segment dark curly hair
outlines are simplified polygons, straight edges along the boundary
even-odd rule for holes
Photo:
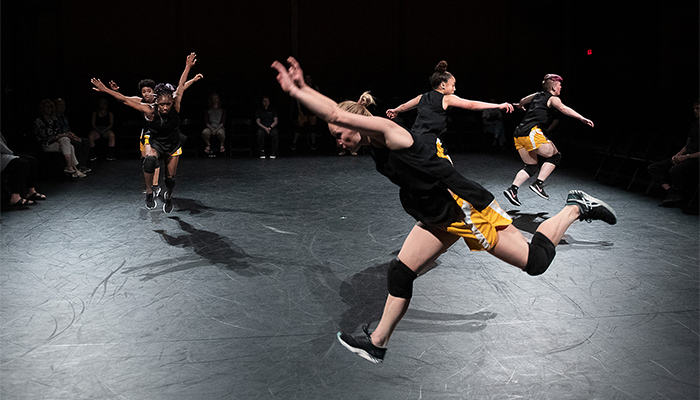
[[[139,91],[145,87],[149,87],[152,89],[154,89],[156,85],[155,81],[154,81],[151,79],[144,79],[140,81],[138,85]]]

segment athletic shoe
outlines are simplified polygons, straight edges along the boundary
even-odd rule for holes
[[[83,167],[85,168],[79,168],[79,169],[81,172],[86,174],[87,173],[92,171],[91,168],[87,167]]]
[[[590,223],[593,220],[601,220],[612,225],[616,224],[617,218],[614,210],[604,202],[591,196],[584,192],[579,190],[573,190],[568,193],[566,205],[576,205],[579,207],[580,215],[578,219],[582,221],[585,220]]]
[[[276,159],[276,156],[274,155],[270,155],[270,159]]]
[[[505,196],[513,205],[517,206],[521,206],[521,203],[518,198],[517,193],[517,189],[511,186],[503,192]]]
[[[75,177],[80,178],[85,178],[87,175],[78,170],[74,171],[71,176],[75,178]]]
[[[165,213],[169,213],[172,211],[173,207],[172,196],[167,190],[164,195],[164,201],[163,210]]]
[[[263,154],[259,156],[260,159],[264,159],[267,157]]]
[[[338,339],[343,346],[352,352],[369,361],[374,363],[378,363],[383,361],[386,352],[386,348],[382,348],[372,345],[370,333],[369,335],[367,325],[362,326],[363,334],[354,335],[338,332],[337,335]]]
[[[107,157],[106,160],[109,161],[116,161],[116,158],[114,157]]]
[[[544,199],[549,200],[549,197],[545,192],[543,188],[543,184],[539,183],[537,181],[535,182],[529,186],[530,189],[539,196]]]
[[[155,209],[156,207],[156,203],[153,192],[149,194],[146,194],[146,208],[150,210]]]
[[[154,198],[157,198],[160,194],[162,190],[162,188],[156,185],[153,185],[152,188]]]

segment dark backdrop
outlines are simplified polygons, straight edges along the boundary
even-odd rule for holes
[[[324,93],[338,100],[357,97],[363,90],[372,90],[379,101],[377,113],[430,89],[426,80],[439,60],[445,59],[457,80],[457,94],[469,99],[513,102],[539,89],[542,75],[555,72],[565,77],[562,101],[597,123],[592,131],[577,123],[567,122],[561,135],[585,135],[598,142],[618,131],[633,138],[661,130],[682,138],[692,117],[690,102],[698,97],[699,53],[698,2],[689,0],[642,5],[638,2],[511,0],[438,2],[405,0],[339,2],[315,0],[259,1],[26,1],[2,2],[2,95],[0,128],[10,142],[30,130],[42,98],[65,98],[74,132],[86,134],[97,93],[91,90],[90,77],[117,81],[125,94],[137,94],[136,82],[144,78],[177,83],[187,53],[195,51],[199,59],[192,73],[201,72],[206,77],[184,94],[182,112],[187,117],[201,120],[210,91],[220,92],[229,115],[250,117],[261,95],[270,94],[283,119],[289,118],[291,103],[278,88],[269,64],[294,53]],[[134,112],[112,101],[109,106],[119,120],[134,118]],[[523,113],[517,113],[505,120],[508,131],[519,121]],[[466,120],[478,124],[478,115],[466,112]]]

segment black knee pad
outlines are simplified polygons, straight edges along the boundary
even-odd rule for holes
[[[157,157],[153,156],[146,156],[143,160],[143,171],[147,173],[154,173],[158,165],[158,161]]]
[[[552,164],[556,166],[558,166],[561,161],[562,158],[561,153],[556,153],[556,154],[548,158],[544,159],[544,162],[547,162]]]
[[[555,256],[556,253],[555,246],[546,236],[539,232],[536,232],[533,237],[529,245],[529,251],[527,263],[524,271],[533,276],[539,275],[543,273],[547,270]]]
[[[166,177],[164,180],[165,186],[169,189],[167,190],[172,190],[174,187],[176,183],[175,177]]]
[[[397,258],[392,260],[387,272],[387,286],[390,294],[395,297],[409,299],[412,297],[413,281],[417,278],[417,274],[409,268]]]
[[[530,177],[537,174],[539,170],[539,166],[536,164],[525,164],[525,165],[523,169],[528,175]]]

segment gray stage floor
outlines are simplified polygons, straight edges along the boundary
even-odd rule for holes
[[[3,212],[0,281],[0,399],[689,399],[698,398],[699,286],[698,217],[657,206],[658,200],[606,186],[560,168],[548,181],[549,203],[522,189],[523,207],[514,210],[500,193],[522,164],[513,158],[482,155],[458,155],[453,158],[459,170],[490,188],[528,238],[538,222],[560,210],[569,189],[582,189],[605,200],[618,211],[619,225],[577,222],[568,232],[548,273],[534,278],[483,253],[471,253],[461,241],[439,259],[439,266],[416,281],[412,307],[393,336],[385,362],[376,366],[346,351],[335,339],[338,329],[357,331],[364,322],[376,324],[386,294],[384,273],[414,222],[400,207],[397,188],[375,171],[369,156],[260,159],[182,159],[173,214],[144,209],[138,160],[103,162],[82,181],[44,184],[40,188],[50,199],[29,209]]]

